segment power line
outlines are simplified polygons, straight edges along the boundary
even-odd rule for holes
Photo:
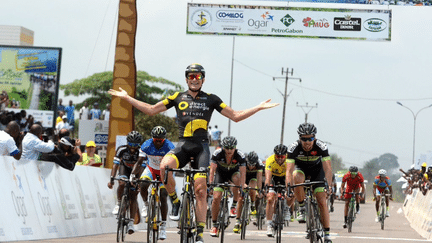
[[[301,85],[291,84],[294,86],[304,89],[321,93],[333,96],[356,99],[362,100],[381,101],[412,101],[427,100],[431,100],[432,98],[432,97],[419,98],[407,99],[399,99],[401,98],[395,99],[373,98],[362,97],[349,95],[343,95],[315,89],[311,88],[308,88]],[[266,76],[273,77],[273,76],[259,70],[251,67],[237,60],[234,60],[238,63],[254,71],[264,75]]]

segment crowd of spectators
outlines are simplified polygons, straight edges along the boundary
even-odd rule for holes
[[[403,169],[399,169],[403,174],[402,178],[403,177],[407,182],[407,186],[404,192],[406,194],[412,194],[413,189],[417,188],[421,191],[423,195],[426,195],[429,189],[432,189],[432,165],[427,167],[427,163],[423,163],[420,169],[415,169],[413,165],[406,173]]]

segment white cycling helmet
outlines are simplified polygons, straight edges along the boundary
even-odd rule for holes
[[[378,173],[380,175],[384,175],[384,177],[387,173],[386,170],[382,169],[380,169]]]

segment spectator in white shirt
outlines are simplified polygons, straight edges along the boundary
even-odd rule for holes
[[[107,108],[103,111],[102,116],[103,114],[103,118],[105,121],[109,121],[110,113],[110,104],[107,104],[106,107]]]
[[[46,142],[42,141],[42,136],[43,130],[41,126],[37,124],[33,124],[30,128],[30,130],[25,136],[22,143],[23,152],[22,154],[22,158],[32,160],[38,160],[41,153],[48,153],[53,151],[54,149],[54,144],[50,139]]]
[[[82,120],[89,120],[89,111],[88,102],[85,102],[83,107],[80,109],[79,114],[79,119]]]
[[[62,121],[57,124],[56,127],[57,132],[61,130],[61,129],[65,129],[70,130],[71,128],[71,127],[68,122],[67,116],[63,114]]]
[[[22,138],[20,134],[20,127],[16,121],[12,121],[10,122],[9,122],[5,130],[4,131],[0,131],[0,155],[6,155],[13,156],[18,161],[21,157],[21,150],[20,152],[17,146],[16,141],[20,143]]]

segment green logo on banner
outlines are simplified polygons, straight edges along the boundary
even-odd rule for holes
[[[281,19],[280,21],[287,27],[288,27],[293,23],[296,21],[288,14],[286,15],[282,18]]]

